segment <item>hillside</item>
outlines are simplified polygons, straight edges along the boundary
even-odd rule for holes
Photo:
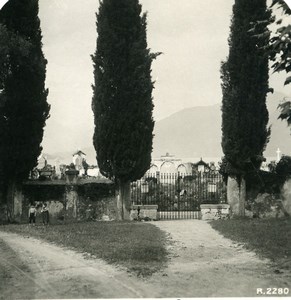
[[[221,126],[220,105],[218,104],[213,106],[195,107],[182,110],[161,121],[156,123],[155,130],[153,157],[158,157],[168,152],[175,155],[177,157],[214,157],[223,155],[220,149],[221,131]]]
[[[153,157],[158,157],[168,152],[176,155],[176,157],[222,157],[221,140],[221,104],[217,104],[212,106],[198,107],[187,108],[172,115],[156,123],[155,130]],[[275,156],[278,147],[281,149],[282,153],[291,154],[291,141],[290,130],[285,123],[277,119],[279,114],[277,107],[281,100],[285,95],[279,93],[275,93],[268,96],[269,123],[271,126],[271,136],[270,141],[265,152],[265,156],[269,157]]]
[[[154,135],[153,158],[159,157],[167,152],[173,154],[177,157],[183,158],[198,157],[223,157],[221,146],[221,104],[217,104],[212,106],[204,106],[188,108],[180,111],[160,121],[155,123]],[[271,136],[270,141],[265,152],[265,157],[275,157],[278,146],[283,154],[291,154],[291,140],[290,131],[285,122],[277,119],[279,114],[277,107],[285,95],[279,93],[275,93],[270,95],[268,99],[269,119],[269,123],[271,126]],[[69,164],[72,160],[72,154],[78,149],[72,149],[68,152],[56,153],[49,155],[49,160],[59,157],[64,162]],[[93,146],[88,145],[82,149],[87,155],[87,162],[90,164],[96,164],[95,151]]]

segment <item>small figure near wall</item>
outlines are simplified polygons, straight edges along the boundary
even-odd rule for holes
[[[47,206],[47,205],[45,202],[42,207],[42,208],[41,212],[42,216],[43,225],[48,225],[49,223],[49,212]]]
[[[33,226],[35,226],[36,216],[36,209],[34,204],[31,204],[30,208],[29,209],[28,215],[29,219],[29,224],[33,224]]]

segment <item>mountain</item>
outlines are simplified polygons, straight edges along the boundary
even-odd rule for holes
[[[153,158],[159,157],[167,152],[181,158],[190,157],[219,157],[223,156],[221,145],[221,104],[217,104],[212,106],[195,107],[184,109],[156,123],[154,133]],[[271,136],[265,152],[265,157],[275,157],[277,148],[279,148],[285,154],[291,154],[291,141],[290,130],[287,126],[285,121],[278,120],[279,111],[277,109],[278,105],[286,95],[279,93],[269,95],[267,102],[269,113],[269,123],[271,126]]]
[[[222,157],[222,150],[220,149],[221,133],[221,123],[220,104],[211,106],[197,107],[188,108],[178,112],[156,123],[154,135],[153,157],[158,157],[168,152],[178,157]]]
[[[217,104],[210,106],[203,106],[188,108],[182,110],[160,121],[156,122],[154,132],[153,152],[152,157],[157,158],[168,153],[175,155],[178,158],[198,158],[202,157],[221,158],[223,155],[221,147],[221,104]],[[271,136],[264,155],[267,157],[276,157],[276,151],[279,147],[281,152],[287,155],[291,155],[291,142],[290,129],[285,121],[278,120],[279,111],[277,109],[278,105],[286,95],[279,93],[270,94],[267,101],[269,113],[269,123],[271,126]],[[60,152],[46,155],[49,161],[59,158],[64,163],[68,164],[72,162],[72,155],[79,149],[71,149],[70,151]],[[91,165],[96,165],[96,155],[93,145],[80,148],[86,154],[87,162]]]

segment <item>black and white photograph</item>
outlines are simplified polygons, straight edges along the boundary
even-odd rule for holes
[[[221,298],[291,298],[291,0],[0,0],[0,300],[33,299],[170,299]]]

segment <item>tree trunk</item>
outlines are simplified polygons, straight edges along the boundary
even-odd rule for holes
[[[120,220],[130,220],[130,209],[131,205],[130,190],[130,181],[124,181],[126,182],[120,181],[119,182],[119,193],[117,197],[117,219]]]
[[[15,181],[11,180],[9,183],[6,193],[7,214],[7,221],[8,223],[12,223],[15,221],[14,218],[14,197],[16,190],[16,185]]]
[[[230,206],[231,215],[234,216],[241,216],[241,217],[245,216],[245,211],[246,191],[246,186],[245,179],[243,178],[242,177],[239,183],[237,179],[229,177],[228,176],[227,191],[227,199],[228,203]]]
[[[8,223],[19,222],[21,221],[22,215],[23,203],[23,199],[22,186],[16,183],[16,181],[11,180],[7,188],[5,198],[6,196],[6,203],[7,221]]]

